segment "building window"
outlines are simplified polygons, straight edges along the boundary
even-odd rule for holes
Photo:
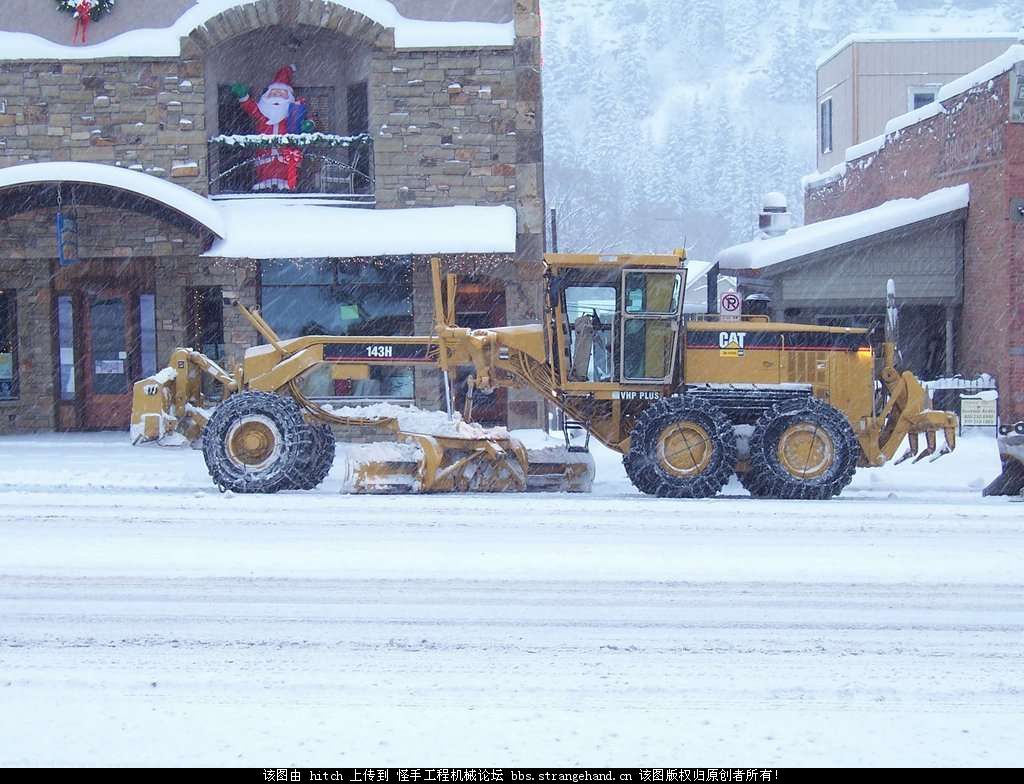
[[[278,334],[285,339],[307,335],[370,336],[413,335],[411,264],[398,262],[379,264],[320,260],[284,261],[264,261],[261,265],[261,288],[262,314]],[[392,399],[413,400],[413,371],[408,367],[371,367],[369,379],[332,379],[329,367],[314,369],[303,380],[305,394],[315,398],[352,398],[368,400]]]
[[[908,88],[908,111],[913,111],[921,108],[935,101],[941,85],[933,84],[934,85],[914,86]]]
[[[820,149],[822,154],[830,153],[833,149],[832,107],[832,99],[828,98],[820,104]]]
[[[17,346],[16,291],[9,289],[0,289],[0,399],[14,399],[18,397],[18,367]]]

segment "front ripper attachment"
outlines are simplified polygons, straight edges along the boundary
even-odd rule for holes
[[[130,434],[132,445],[154,442],[174,446],[197,442],[212,413],[202,393],[202,378],[205,373],[211,376],[224,388],[225,395],[237,390],[237,383],[233,377],[202,353],[186,348],[178,348],[172,355],[169,366],[155,374],[134,383]]]
[[[1001,433],[998,440],[1002,469],[1002,473],[989,485],[983,491],[983,496],[1024,496],[1024,422],[1019,422],[1013,428],[1007,427],[1001,428]]]

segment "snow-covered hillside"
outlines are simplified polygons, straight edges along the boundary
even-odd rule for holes
[[[799,218],[803,201],[798,179],[815,168],[815,62],[848,34],[876,32],[957,34],[1016,31],[1024,19],[1024,1],[880,0],[544,0],[545,115],[548,203],[559,210],[559,237],[561,250],[614,249],[667,250],[685,243],[695,257],[708,258],[725,245],[750,239],[760,195],[771,190],[784,191]]]

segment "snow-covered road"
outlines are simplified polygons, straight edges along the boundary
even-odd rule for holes
[[[720,499],[690,502],[644,498],[631,490],[614,455],[599,453],[598,482],[591,496],[356,497],[339,495],[340,469],[317,492],[261,497],[221,495],[210,486],[199,452],[128,448],[118,435],[0,438],[0,765],[81,764],[320,766],[329,765],[922,765],[1019,764],[1024,708],[1024,505],[980,496],[980,487],[999,471],[993,440],[973,437],[942,462],[862,471],[842,498],[824,503],[752,501],[735,485]]]

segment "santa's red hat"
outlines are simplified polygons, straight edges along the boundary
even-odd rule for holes
[[[280,68],[274,77],[273,81],[267,86],[266,90],[277,88],[287,90],[289,94],[289,101],[295,101],[294,91],[292,86],[294,77],[295,69],[295,65],[288,65]]]

